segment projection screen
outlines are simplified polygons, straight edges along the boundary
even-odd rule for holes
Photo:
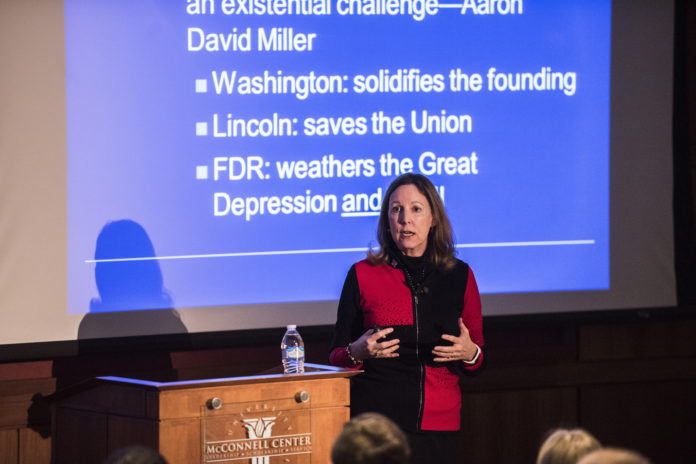
[[[458,256],[471,265],[482,293],[485,316],[518,315],[672,306],[676,305],[672,223],[672,82],[673,4],[661,1],[468,1],[439,4],[437,0],[89,1],[9,1],[0,4],[0,143],[1,183],[0,345],[138,335],[332,324],[345,273],[376,244],[375,229],[383,192],[397,174],[413,171],[427,175],[438,189],[453,225]]]

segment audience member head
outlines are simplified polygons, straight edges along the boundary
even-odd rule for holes
[[[603,448],[592,452],[583,457],[577,464],[650,464],[650,461],[636,452],[624,449],[614,448]]]
[[[597,439],[588,432],[582,429],[566,429],[560,428],[551,431],[541,446],[537,457],[536,464],[576,464],[581,457],[592,451],[600,448],[601,446]]]
[[[355,417],[346,424],[334,443],[331,453],[332,464],[405,464],[409,462],[410,448],[406,436],[396,424],[389,419],[377,413],[363,413]]]
[[[117,450],[108,457],[104,464],[168,464],[165,458],[159,454],[156,450],[141,446],[131,446],[129,447]]]

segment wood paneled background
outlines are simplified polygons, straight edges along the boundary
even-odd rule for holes
[[[655,463],[696,462],[696,357],[696,317],[682,314],[645,319],[643,310],[635,321],[595,322],[559,321],[489,321],[486,328],[488,366],[482,375],[464,379],[462,445],[470,463],[532,463],[545,432],[556,426],[582,426],[593,432],[604,444],[635,449],[651,458]],[[180,379],[252,374],[278,365],[280,355],[277,341],[261,340],[236,347],[179,351],[150,349],[133,354],[95,353],[38,361],[0,364],[0,463],[41,463],[50,461],[50,413],[44,397],[61,387],[99,375],[115,375]],[[330,328],[313,328],[305,333],[308,361],[326,364],[330,340]],[[630,318],[631,311],[618,319]],[[276,339],[283,337],[280,328]]]

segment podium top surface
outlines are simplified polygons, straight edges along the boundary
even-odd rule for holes
[[[161,391],[197,387],[202,387],[228,385],[240,385],[245,384],[302,381],[332,378],[350,377],[362,372],[361,370],[348,369],[331,366],[309,363],[305,363],[305,372],[301,374],[282,374],[282,366],[256,375],[234,377],[212,378],[163,382],[112,376],[97,377],[95,380],[101,383],[105,383],[137,386],[143,388]]]

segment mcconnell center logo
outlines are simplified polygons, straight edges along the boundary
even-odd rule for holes
[[[246,430],[246,438],[221,441],[208,441],[205,445],[205,462],[241,462],[246,461],[251,464],[270,464],[272,457],[279,457],[283,456],[287,458],[305,454],[311,454],[312,449],[311,440],[311,433],[284,433],[273,435],[277,416],[265,416],[267,417],[246,418],[237,423]],[[283,462],[291,462],[288,458]]]

